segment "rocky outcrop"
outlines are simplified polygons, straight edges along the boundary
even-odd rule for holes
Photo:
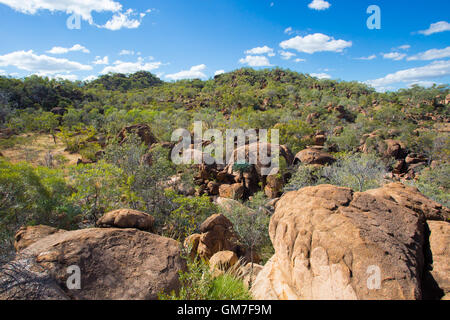
[[[329,185],[323,185],[305,188],[285,194],[277,203],[275,212],[270,223],[270,236],[275,249],[275,254],[259,274],[252,289],[255,299],[422,299],[421,280],[424,268],[424,222],[426,217],[444,217],[446,209],[427,201],[414,190],[396,184],[392,184],[379,189],[361,193]]]
[[[174,240],[135,229],[118,229],[114,228],[106,229],[93,228],[52,234],[28,246],[13,263],[19,264],[19,270],[29,270],[35,274],[34,278],[38,280],[39,275],[36,270],[45,270],[45,274],[57,285],[54,289],[71,299],[79,300],[126,299],[135,299],[139,300],[156,299],[159,293],[179,289],[178,272],[185,269],[184,261],[180,256],[180,249],[178,243]],[[71,290],[66,286],[69,275],[68,271],[70,266],[76,266],[80,269],[81,281],[81,290]],[[20,294],[25,297],[30,293],[25,291]],[[4,279],[5,274],[1,274],[0,279]]]
[[[60,230],[49,226],[41,225],[36,226],[27,226],[21,227],[18,231],[15,236],[15,241],[14,246],[17,252],[18,252],[26,248],[32,244],[45,237],[59,232],[65,232],[64,230]]]
[[[145,145],[150,146],[158,142],[156,138],[153,134],[150,127],[148,125],[144,124],[138,124],[130,126],[129,126],[122,129],[119,133],[117,137],[119,143],[122,144],[130,133],[133,133],[137,135]]]
[[[337,160],[329,154],[323,151],[321,147],[308,147],[308,148],[301,151],[295,156],[295,160],[294,161],[297,165],[297,163],[301,163],[309,165],[325,165],[334,163]]]
[[[216,276],[222,274],[222,273],[227,271],[238,263],[238,258],[235,252],[231,251],[221,251],[216,253],[210,258],[209,262],[210,268]]]
[[[120,209],[113,211],[109,212],[102,216],[97,222],[97,226],[104,228],[109,228],[113,227],[118,228],[134,228],[145,231],[153,231],[154,219],[151,215],[139,211],[128,209]]]
[[[236,183],[231,185],[225,184],[220,185],[219,189],[219,193],[220,197],[225,198],[233,199],[235,200],[242,199],[244,195],[245,190],[244,186],[240,183]]]

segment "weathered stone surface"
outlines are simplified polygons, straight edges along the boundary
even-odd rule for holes
[[[238,276],[244,283],[247,288],[251,288],[255,282],[258,275],[263,269],[263,266],[259,265],[260,264],[253,263],[252,267],[252,263],[248,263],[244,265],[239,267],[236,271],[236,276]]]
[[[282,191],[284,182],[282,178],[276,175],[270,175],[272,176],[268,176],[266,180],[267,184],[265,187],[265,192],[266,196],[270,199],[274,199],[278,197]]]
[[[151,215],[139,211],[128,209],[121,209],[109,212],[102,216],[97,222],[97,226],[109,228],[109,227],[122,228],[134,228],[145,231],[150,231],[153,229],[154,219]]]
[[[18,231],[15,236],[15,241],[14,246],[17,252],[21,251],[29,246],[39,240],[55,233],[61,232],[65,232],[64,230],[60,230],[49,226],[41,225],[33,226],[21,227]]]
[[[391,183],[386,185],[381,188],[370,190],[365,193],[367,193],[377,197],[380,197],[393,203],[410,209],[425,217],[426,220],[443,220],[450,219],[450,210],[438,203],[426,197],[419,192],[417,188],[406,186],[404,184],[396,182],[398,183]]]
[[[213,271],[217,270],[220,271],[225,272],[238,263],[238,258],[235,252],[231,251],[221,251],[216,253],[209,259],[210,269]]]
[[[175,290],[179,288],[178,271],[185,269],[184,261],[180,256],[180,249],[178,243],[174,240],[135,229],[119,229],[113,228],[105,229],[94,228],[53,234],[36,242],[21,252],[21,256],[28,257],[28,263],[23,267],[28,268],[42,267],[52,277],[69,298],[77,300],[84,299],[90,300],[105,299],[135,299],[139,300],[156,299],[159,292]],[[68,277],[67,268],[74,265],[79,267],[81,272],[81,290],[68,290],[66,284]]]
[[[300,162],[304,164],[315,165],[324,165],[333,163],[337,160],[334,158],[329,154],[325,152],[318,148],[308,147],[310,148],[305,149],[301,151],[295,156],[295,160],[296,162]]]
[[[450,294],[450,223],[442,221],[428,221],[429,231],[430,231],[429,244],[429,253],[428,262],[432,264],[429,266],[429,273],[424,276],[424,290],[430,290],[433,292],[425,292],[429,295],[425,298],[435,299]]]
[[[388,157],[392,157],[396,159],[400,159],[405,157],[407,153],[406,150],[405,146],[402,142],[397,140],[388,139],[384,141],[386,147],[384,151],[384,156]]]
[[[245,189],[243,185],[240,183],[236,183],[231,185],[226,184],[220,185],[219,189],[219,193],[220,197],[238,200],[238,199],[242,199],[244,194]]]
[[[275,254],[264,267],[257,277],[252,291],[255,299],[421,299],[421,276],[423,271],[424,215],[394,201],[368,193],[355,193],[347,188],[341,188],[329,185],[321,185],[287,193],[277,202],[275,212],[270,223],[270,236],[275,249]],[[377,290],[376,273],[380,271],[380,285]]]
[[[201,234],[197,248],[197,255],[208,260],[216,253],[220,251],[226,251],[228,250],[236,252],[236,243],[237,241],[236,236],[233,231],[232,223],[222,214],[215,214],[204,221],[200,227]]]

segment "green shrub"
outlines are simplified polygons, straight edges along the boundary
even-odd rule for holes
[[[169,294],[165,294],[163,293],[159,295],[159,300],[251,300],[252,298],[249,292],[242,281],[236,278],[228,272],[215,278],[213,276],[208,265],[205,261],[196,259],[194,260],[188,260],[187,265],[188,272],[180,272],[179,278],[181,285],[181,287],[178,293],[173,292]]]
[[[422,171],[418,178],[416,182],[411,182],[412,185],[418,188],[420,192],[426,196],[447,207],[450,207],[450,164],[445,163],[433,168],[428,168]]]

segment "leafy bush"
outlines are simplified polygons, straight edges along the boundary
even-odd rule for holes
[[[412,182],[411,184],[417,187],[421,193],[428,197],[445,206],[450,208],[450,164],[445,163],[433,168],[428,168],[422,171],[418,178],[416,182]]]
[[[62,171],[50,169],[44,167],[34,168],[25,163],[13,164],[6,161],[0,158],[0,242],[1,260],[9,257],[12,251],[13,239],[13,235],[21,226],[26,225],[44,224],[67,229],[74,227],[75,218],[79,212],[76,207],[69,201],[70,189],[65,180]]]
[[[159,294],[159,300],[251,300],[252,298],[249,292],[242,281],[236,278],[229,272],[214,278],[208,264],[202,260],[194,259],[196,260],[188,260],[187,265],[188,272],[180,272],[180,279],[181,287],[178,293],[173,292],[169,294]]]

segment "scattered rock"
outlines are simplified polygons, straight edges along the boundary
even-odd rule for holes
[[[231,251],[221,251],[216,253],[209,259],[210,268],[214,273],[216,276],[227,271],[231,268],[238,263],[238,258],[235,252]]]
[[[238,200],[238,199],[242,199],[244,194],[245,189],[243,185],[240,183],[234,183],[236,184],[228,185],[226,184],[220,185],[219,189],[219,193],[220,197],[233,199]]]
[[[120,209],[113,211],[109,212],[102,216],[97,222],[97,226],[104,228],[109,228],[113,227],[118,228],[134,228],[145,231],[152,231],[154,223],[154,218],[149,214],[134,210],[128,209]]]
[[[311,147],[308,148],[303,150],[298,153],[295,157],[295,163],[302,162],[300,163],[311,165],[325,165],[334,163],[337,160],[334,158],[329,154],[321,150],[321,148]]]

